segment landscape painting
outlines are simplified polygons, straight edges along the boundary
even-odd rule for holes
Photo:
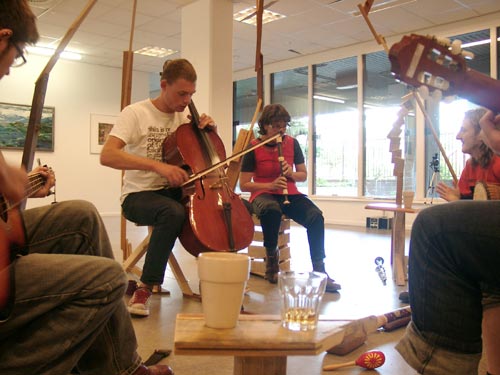
[[[4,103],[0,103],[0,148],[15,149],[23,149],[24,147],[27,131],[31,108],[29,105],[24,105]],[[40,130],[38,134],[36,151],[54,151],[54,125],[55,107],[44,107],[42,113],[40,124]]]

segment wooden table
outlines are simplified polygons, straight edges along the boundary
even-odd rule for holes
[[[174,353],[178,355],[209,355],[234,356],[234,375],[260,375],[265,374],[286,375],[287,356],[294,355],[317,355],[340,343],[345,335],[343,327],[348,321],[328,320],[319,320],[316,331],[306,332],[293,332],[282,327],[280,317],[276,315],[240,315],[237,326],[232,329],[215,329],[206,327],[204,319],[202,314],[177,314],[174,341]]]
[[[414,214],[419,212],[419,209],[409,208],[405,208],[392,203],[375,203],[364,206],[368,209],[393,212],[393,219],[391,237],[391,261],[393,276],[397,284],[398,285],[402,286],[406,284],[405,258],[405,214],[410,213]]]

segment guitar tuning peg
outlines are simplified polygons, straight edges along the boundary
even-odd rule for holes
[[[442,96],[442,91],[440,90],[434,90],[431,95],[433,100],[437,101],[441,101],[443,94]]]
[[[451,44],[451,49],[450,47],[451,53],[456,55],[461,53],[462,49],[462,47],[461,49],[462,44],[461,40],[455,39],[457,40],[453,40],[453,41]]]
[[[473,52],[469,51],[467,51],[463,50],[462,52],[461,50],[461,55],[466,59],[473,60],[475,56]]]
[[[451,44],[451,40],[449,38],[443,37],[437,37],[435,38],[438,43],[441,44],[445,46],[450,46]]]
[[[429,96],[429,90],[427,86],[421,85],[417,90],[419,94],[422,98],[422,99],[426,100]]]
[[[450,96],[445,96],[443,99],[444,102],[448,104],[452,102],[456,99],[456,96],[454,95],[448,95]]]

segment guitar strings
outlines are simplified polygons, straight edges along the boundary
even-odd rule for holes
[[[0,216],[4,216],[6,212],[20,205],[23,200],[30,197],[45,185],[45,178],[39,173],[36,173],[28,175],[28,185],[25,191],[25,197],[17,202],[12,204],[8,204],[4,199],[3,196],[0,196],[0,200],[4,200],[4,205],[3,204],[4,209],[0,212]]]

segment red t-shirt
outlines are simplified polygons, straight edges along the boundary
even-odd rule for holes
[[[482,181],[488,183],[493,183],[500,184],[500,156],[494,155],[488,167],[483,169],[479,164],[473,165],[472,160],[468,159],[459,179],[458,186],[460,191],[461,199],[471,199],[473,195],[473,190],[477,182]]]
[[[246,154],[243,160],[241,170],[243,172],[253,172],[253,178],[254,182],[271,182],[281,175],[281,168],[278,158],[279,156],[277,144],[266,144]],[[289,166],[299,165],[304,163],[304,157],[298,141],[292,137],[288,136],[284,136],[282,142],[282,154]],[[293,180],[288,179],[287,182],[288,195],[292,195],[301,194]],[[275,190],[260,190],[251,193],[250,202],[262,193],[278,194],[282,193]],[[251,141],[251,146],[255,145],[261,142],[258,138]]]

